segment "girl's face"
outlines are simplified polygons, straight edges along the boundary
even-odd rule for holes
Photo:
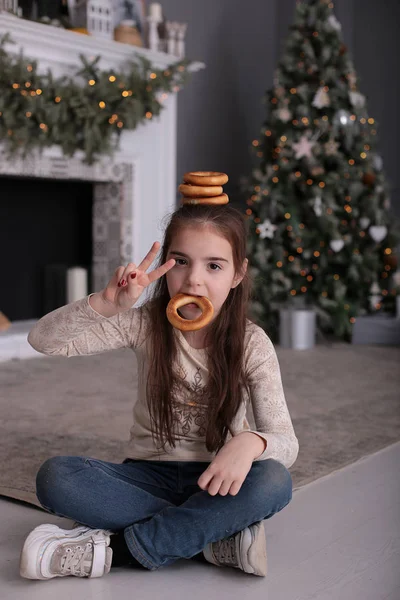
[[[237,286],[244,277],[235,275],[231,244],[226,239],[217,234],[215,229],[211,226],[202,226],[182,229],[172,240],[166,259],[176,259],[176,264],[166,275],[168,290],[171,298],[179,293],[208,297],[212,303],[214,308],[213,321],[219,313],[223,304],[228,296],[231,289]],[[194,319],[202,313],[196,305],[188,305],[179,309],[185,319]],[[247,258],[242,266],[247,269]]]

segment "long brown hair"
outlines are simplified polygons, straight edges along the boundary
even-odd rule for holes
[[[242,385],[247,388],[243,362],[245,329],[251,290],[250,275],[246,272],[241,282],[231,290],[217,317],[211,325],[207,335],[206,344],[208,351],[208,380],[206,388],[208,407],[206,418],[206,447],[209,452],[217,452],[223,445],[231,423],[239,408],[242,397]],[[166,318],[166,308],[170,299],[165,275],[157,281],[147,306],[150,312],[149,357],[150,363],[147,384],[147,399],[153,426],[153,439],[157,439],[163,449],[167,443],[175,448],[175,426],[171,395],[177,378],[173,371],[173,365],[177,353],[172,326]],[[173,213],[165,232],[160,258],[158,264],[164,264],[173,239],[182,228],[212,226],[217,234],[229,241],[232,250],[235,274],[243,275],[242,268],[246,255],[247,225],[245,218],[238,210],[230,206],[184,205]]]

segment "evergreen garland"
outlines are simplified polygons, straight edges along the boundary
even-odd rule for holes
[[[10,157],[19,152],[24,156],[33,150],[56,145],[61,147],[65,156],[71,157],[77,150],[83,151],[87,164],[93,164],[102,154],[111,154],[118,146],[120,134],[125,130],[130,130],[160,114],[163,107],[160,95],[178,91],[187,79],[190,61],[182,60],[163,69],[153,68],[150,61],[140,56],[130,63],[122,73],[114,70],[101,71],[98,66],[100,56],[90,62],[81,54],[82,68],[77,70],[74,76],[53,77],[51,73],[43,74],[38,73],[37,62],[22,55],[7,52],[6,45],[12,43],[11,37],[7,34],[0,37],[0,139]]]

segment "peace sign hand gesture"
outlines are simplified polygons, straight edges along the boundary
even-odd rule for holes
[[[107,316],[115,315],[115,314],[129,310],[137,301],[146,287],[169,271],[174,266],[176,261],[172,259],[150,272],[146,272],[154,261],[160,248],[160,242],[154,242],[150,250],[146,256],[138,266],[133,263],[128,263],[127,267],[119,266],[104,290],[99,293],[100,299],[104,305],[103,309],[98,311]],[[96,309],[96,299],[90,304]]]

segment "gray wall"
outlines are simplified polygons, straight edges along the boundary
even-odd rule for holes
[[[272,84],[273,71],[281,54],[283,43],[293,19],[295,0],[161,0],[167,20],[184,21],[188,23],[186,54],[190,59],[203,61],[207,68],[193,75],[189,83],[179,94],[177,185],[183,173],[190,170],[219,170],[229,173],[230,179],[227,190],[233,203],[238,198],[237,187],[241,175],[248,175],[257,160],[251,151],[251,141],[257,137],[266,115],[263,99],[265,92]],[[400,216],[400,184],[397,166],[396,142],[400,135],[398,107],[400,85],[396,69],[396,56],[400,51],[400,37],[395,30],[400,21],[400,3],[396,0],[335,0],[335,14],[342,24],[344,40],[352,56],[360,82],[360,89],[367,96],[369,112],[378,122],[378,148],[384,160],[384,168],[392,188],[392,210]]]
[[[378,147],[384,161],[384,168],[389,181],[392,187],[392,207],[395,214],[400,218],[400,174],[397,162],[399,158],[398,147],[400,135],[400,120],[399,111],[400,89],[399,69],[396,65],[400,51],[400,0],[354,0],[354,21],[356,25],[353,29],[354,57],[355,66],[360,77],[360,87],[368,99],[368,107],[371,114],[378,121]]]

